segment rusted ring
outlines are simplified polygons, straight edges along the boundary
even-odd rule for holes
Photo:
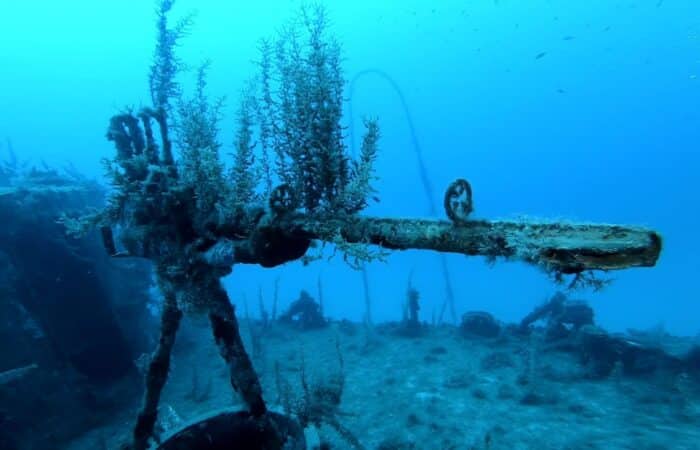
[[[445,211],[449,219],[456,225],[463,224],[467,222],[469,214],[473,211],[472,190],[468,181],[464,179],[457,179],[449,185],[445,193],[444,200],[444,205]]]
[[[295,207],[294,195],[292,189],[286,184],[281,184],[273,189],[270,195],[269,202],[269,206],[272,211],[277,214],[283,214],[292,211]]]

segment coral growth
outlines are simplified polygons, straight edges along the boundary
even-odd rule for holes
[[[321,6],[303,7],[300,15],[278,34],[275,41],[262,41],[259,67],[260,88],[256,98],[259,109],[259,133],[263,156],[272,151],[276,157],[276,175],[280,182],[291,187],[294,193],[295,205],[309,212],[339,212],[354,213],[363,209],[372,190],[370,184],[373,178],[372,166],[376,157],[379,128],[376,120],[368,119],[360,159],[352,163],[345,145],[342,124],[343,95],[345,84],[341,63],[341,49],[339,43],[329,34],[327,14]]]
[[[115,190],[105,213],[89,221],[105,226],[122,225],[121,241],[129,255],[171,260],[170,267],[179,265],[190,258],[182,253],[183,246],[192,245],[198,250],[205,250],[221,236],[249,236],[262,216],[265,200],[277,215],[302,210],[309,214],[354,214],[363,209],[374,192],[371,186],[379,136],[377,120],[368,119],[360,159],[352,161],[343,142],[342,109],[344,84],[340,46],[329,33],[326,13],[322,7],[302,8],[300,15],[279,34],[273,44],[263,40],[257,84],[252,82],[244,90],[236,117],[233,163],[227,168],[220,154],[219,132],[222,101],[211,101],[206,94],[206,63],[198,70],[194,95],[186,98],[176,79],[182,65],[175,56],[175,47],[190,25],[190,17],[171,28],[167,20],[173,1],[160,2],[157,27],[159,37],[150,76],[153,106],[137,112],[129,110],[112,118],[107,136],[115,145],[118,155],[106,165]],[[328,227],[321,237],[329,241],[342,242],[337,230]],[[345,245],[341,250],[366,259],[373,257]],[[272,168],[270,153],[276,155],[276,164]],[[171,128],[176,139],[171,141]]]

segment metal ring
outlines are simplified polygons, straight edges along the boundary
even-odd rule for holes
[[[468,181],[464,179],[457,179],[449,185],[445,193],[444,200],[444,205],[445,211],[449,219],[456,225],[463,224],[467,222],[469,214],[473,211],[472,190]]]

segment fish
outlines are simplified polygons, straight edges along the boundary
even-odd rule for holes
[[[570,35],[569,35],[562,37],[562,40],[567,41],[569,41],[575,39],[575,37]]]
[[[536,60],[538,60],[544,57],[547,53],[548,52],[540,52],[542,53],[538,53],[535,57]]]
[[[0,372],[0,385],[7,384],[24,376],[29,372],[39,367],[37,364],[32,364],[30,365],[13,369],[2,372]]]

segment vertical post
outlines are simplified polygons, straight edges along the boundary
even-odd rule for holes
[[[263,415],[267,410],[262,394],[262,389],[257,375],[250,359],[244,347],[240,334],[234,308],[229,299],[218,278],[213,278],[208,281],[203,294],[207,296],[210,306],[209,316],[215,340],[219,348],[219,352],[229,366],[231,385],[242,397],[252,415],[257,416]]]
[[[163,310],[161,317],[161,329],[159,341],[150,361],[146,378],[146,390],[141,410],[138,415],[137,422],[133,431],[133,440],[131,450],[147,450],[148,442],[152,435],[157,418],[158,406],[162,390],[168,377],[172,351],[176,335],[183,313],[177,306],[176,293],[171,283],[159,277],[159,284],[164,296]]]
[[[364,290],[365,308],[365,312],[363,320],[366,327],[371,329],[372,325],[371,304],[371,298],[369,288],[369,283],[367,271],[365,263],[361,267],[363,283]]]

